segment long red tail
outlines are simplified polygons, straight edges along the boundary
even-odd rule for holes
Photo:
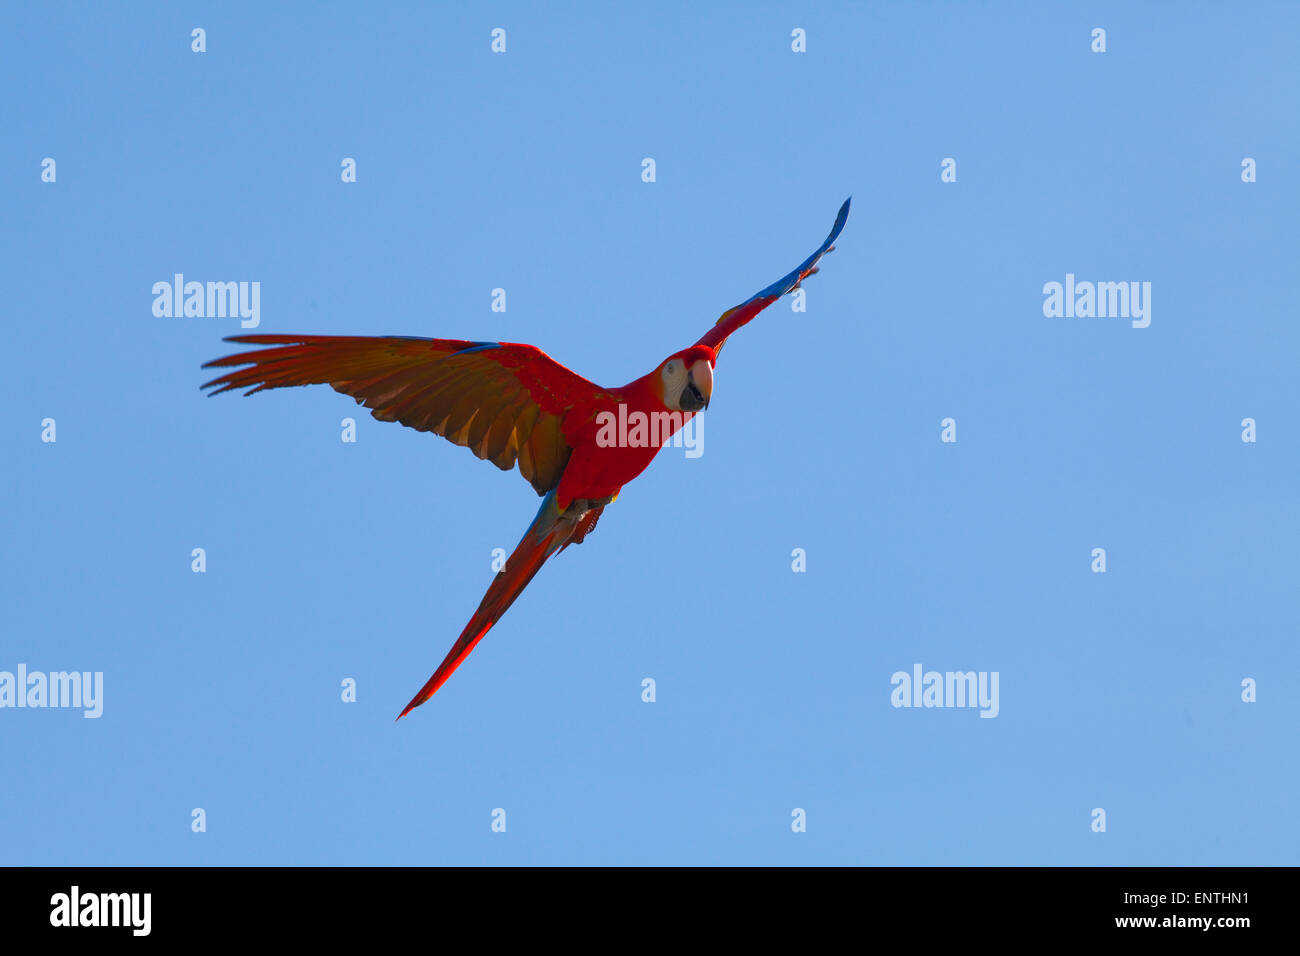
[[[567,514],[560,515],[553,490],[545,498],[536,516],[502,569],[493,580],[476,611],[453,646],[432,676],[398,716],[398,720],[433,696],[471,652],[479,641],[503,615],[548,559],[568,544],[578,542],[594,526],[593,511],[598,515],[599,509],[584,511],[572,506]]]

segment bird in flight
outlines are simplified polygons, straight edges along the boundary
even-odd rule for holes
[[[622,387],[603,388],[569,370],[532,345],[398,336],[370,337],[277,334],[231,336],[226,341],[262,347],[211,361],[202,367],[234,368],[202,386],[217,393],[247,387],[249,395],[264,389],[325,383],[370,409],[374,418],[441,435],[506,471],[516,467],[543,499],[537,513],[446,657],[397,719],[431,698],[496,623],[550,557],[590,535],[606,506],[648,466],[665,442],[711,401],[717,356],[730,335],[813,273],[844,227],[851,200],[845,200],[824,243],[793,271],[724,314],[696,343],[667,357],[651,372]]]

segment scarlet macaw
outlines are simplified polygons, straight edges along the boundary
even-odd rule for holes
[[[846,221],[851,201],[845,201],[825,242],[792,272],[726,313],[693,345],[669,356],[653,371],[620,388],[603,388],[582,378],[532,345],[394,336],[377,337],[265,334],[231,336],[226,341],[269,347],[235,354],[206,363],[204,367],[248,366],[226,373],[202,386],[220,392],[249,386],[248,394],[269,388],[325,383],[370,409],[374,418],[438,434],[507,471],[515,466],[543,498],[537,514],[443,662],[397,718],[428,700],[460,665],[552,555],[584,540],[624,485],[639,475],[676,431],[710,403],[717,356],[728,337],[774,301],[797,288],[834,244]],[[666,427],[650,430],[645,441],[612,440],[610,422],[618,419],[619,405],[625,405],[623,421],[635,421],[637,413]]]

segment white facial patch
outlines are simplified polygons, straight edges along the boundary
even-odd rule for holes
[[[679,399],[687,384],[688,378],[688,372],[683,362],[679,359],[674,359],[665,364],[661,373],[663,388],[664,404],[670,409],[680,411]]]

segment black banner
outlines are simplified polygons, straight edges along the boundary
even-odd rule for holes
[[[35,936],[95,944],[102,939],[221,940],[256,939],[268,932],[306,942],[373,938],[370,933],[427,933],[431,922],[471,927],[487,919],[494,930],[534,928],[574,919],[585,926],[625,927],[630,939],[703,918],[741,936],[768,932],[773,920],[797,928],[846,929],[861,938],[887,926],[894,932],[915,930],[921,940],[960,938],[975,940],[1094,936],[1180,943],[1197,937],[1227,944],[1261,930],[1282,931],[1281,907],[1295,878],[1292,870],[1235,868],[1033,869],[675,869],[624,870],[608,873],[577,869],[541,875],[532,870],[354,869],[13,868],[1,871],[0,914],[8,941]]]

